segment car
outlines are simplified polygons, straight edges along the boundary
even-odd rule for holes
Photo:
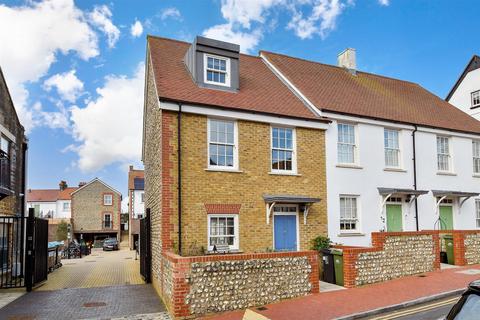
[[[446,318],[446,320],[461,320],[480,319],[480,280],[477,280],[470,283],[466,291],[462,295],[460,299],[452,308]]]
[[[104,240],[103,245],[103,251],[111,250],[111,251],[115,250],[119,250],[119,248],[117,239],[113,238],[108,238]]]

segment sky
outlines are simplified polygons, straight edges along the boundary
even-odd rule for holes
[[[473,54],[479,54],[477,1],[415,0],[264,0],[98,1],[49,0],[31,1],[0,1],[0,65],[5,75],[15,106],[29,139],[28,188],[57,188],[60,180],[66,180],[70,186],[98,177],[126,195],[128,165],[142,168],[141,156],[145,49],[147,34],[191,42],[197,34],[239,44],[242,52],[257,55],[259,50],[271,51],[329,64],[336,64],[337,54],[349,47],[356,49],[358,70],[416,82],[442,98],[446,96]]]

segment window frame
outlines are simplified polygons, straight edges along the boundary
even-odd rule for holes
[[[273,206],[272,211],[273,223],[271,223],[272,227],[272,247],[274,251],[276,250],[275,245],[275,220],[274,216],[283,215],[291,215],[296,217],[296,251],[300,251],[300,233],[299,212],[299,204],[280,203]],[[279,207],[293,207],[295,208],[295,212],[276,212],[275,209]],[[283,252],[281,251],[276,251],[279,252]]]
[[[211,228],[211,218],[232,218],[233,216],[234,226],[234,235],[233,239],[234,239],[233,245],[229,246],[229,250],[232,251],[238,251],[239,249],[239,245],[240,241],[239,236],[239,219],[238,214],[207,214],[207,248],[209,252],[213,251],[213,246],[210,242],[211,238],[210,232]]]
[[[480,107],[480,90],[476,90],[476,91],[471,92],[471,109]],[[475,102],[474,102],[477,98],[479,102],[476,105]],[[478,95],[478,99],[477,97],[474,97],[474,95]]]
[[[207,53],[204,53],[203,67],[204,79],[204,83],[209,84],[227,87],[231,86],[231,58],[216,55]],[[226,62],[226,69],[225,71],[214,69],[208,68],[208,58],[218,59],[221,60],[225,60]],[[209,71],[223,73],[225,74],[225,83],[217,82],[208,80],[207,77],[207,72]]]
[[[475,199],[475,214],[476,228],[479,229],[480,229],[480,198],[476,198],[478,199]]]
[[[452,173],[453,171],[452,151],[451,144],[451,137],[443,135],[437,135],[436,138],[436,151],[437,167],[437,171],[441,173]],[[448,153],[439,153],[438,144],[439,139],[446,139],[447,141]],[[447,163],[448,167],[446,171],[440,168],[440,164],[439,159],[440,156],[447,156]]]
[[[207,118],[207,167],[209,170],[220,171],[239,171],[238,150],[238,122],[232,119],[218,118]],[[234,137],[233,152],[233,166],[228,166],[210,165],[210,141],[211,135],[210,131],[211,125],[211,121],[218,121],[233,122],[234,126],[234,130],[233,133]],[[225,143],[225,145],[231,145],[226,143]]]
[[[472,140],[472,162],[473,168],[472,166],[473,173],[474,175],[479,176],[480,176],[480,140]],[[476,156],[475,151],[475,144],[477,144],[477,149],[478,153]],[[476,162],[477,162],[478,170],[476,170]]]
[[[103,215],[103,219],[102,223],[103,229],[107,230],[109,229],[113,229],[113,213],[111,212],[104,212]],[[107,214],[110,218],[109,220],[110,224],[110,226],[111,227],[107,228],[105,222],[106,222],[106,218]]]
[[[337,122],[337,135],[336,139],[337,153],[337,164],[342,165],[350,166],[354,166],[359,165],[359,147],[358,130],[357,126],[359,126],[355,123],[345,122]],[[339,127],[340,125],[350,126],[353,128],[353,132],[354,144],[349,144],[342,142],[339,141],[340,136],[339,135],[340,132]],[[341,144],[348,145],[352,145],[353,147],[353,162],[341,162],[340,159],[340,150],[339,145]]]
[[[339,203],[339,222],[338,226],[340,231],[340,234],[354,234],[359,233],[361,232],[360,217],[360,200],[359,202],[360,197],[359,195],[345,194],[340,194],[338,198],[339,200],[338,205]],[[342,229],[341,226],[342,222],[341,201],[342,198],[346,198],[355,199],[356,210],[355,215],[356,213],[356,221],[355,225],[356,225],[355,229]],[[347,219],[342,219],[345,220]],[[352,220],[354,219],[349,219]]]
[[[109,193],[105,193],[107,194],[103,194],[103,205],[106,206],[113,206],[113,194]],[[106,203],[105,199],[106,199],[107,196],[109,196],[111,200],[111,203]]]
[[[71,208],[70,202],[63,202],[62,208],[63,212],[68,212],[72,209]],[[67,205],[68,205],[68,208],[64,207]]]
[[[292,175],[297,174],[297,156],[296,151],[297,147],[296,142],[296,127],[281,126],[271,125],[270,128],[270,173],[281,174]],[[292,150],[291,148],[292,156],[292,170],[280,169],[273,169],[273,149],[274,151],[273,142],[273,130],[276,129],[288,129],[292,130]],[[279,147],[274,150],[291,151],[286,148],[281,148]]]
[[[401,130],[393,128],[384,127],[384,133],[383,137],[384,143],[384,160],[385,168],[390,169],[402,169],[403,165],[402,159],[401,140]],[[385,137],[386,132],[395,132],[397,135],[397,141],[398,147],[397,149],[390,147],[387,148]],[[387,150],[390,150],[397,151],[397,161],[398,165],[397,166],[389,165],[387,162]]]
[[[140,202],[142,203],[146,202],[144,201],[145,199],[145,193],[143,192],[141,193],[140,194]]]

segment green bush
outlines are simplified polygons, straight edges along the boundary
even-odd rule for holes
[[[58,225],[57,227],[56,234],[57,241],[67,240],[68,228],[68,224],[66,221],[62,220]]]
[[[319,236],[315,238],[314,238],[312,242],[313,243],[312,248],[312,250],[321,251],[319,250],[331,248],[330,247],[331,243],[332,243],[330,239],[327,237],[323,236]]]

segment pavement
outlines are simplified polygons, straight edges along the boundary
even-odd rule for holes
[[[135,260],[135,252],[122,247],[120,251],[104,251],[101,249],[92,249],[91,254],[80,259],[66,259],[62,260],[63,266],[48,274],[48,279],[45,284],[36,289],[41,291],[48,290],[57,290],[67,288],[89,288],[96,287],[135,284],[143,284],[144,282],[139,271],[139,260]]]
[[[46,282],[29,293],[20,290],[0,292],[0,320],[37,320],[92,319],[133,320],[169,320],[170,317],[161,301],[151,285],[144,284],[139,272],[139,261],[135,259],[135,252],[127,249],[105,252],[101,250],[92,250],[92,254],[81,259],[62,260],[63,266],[49,274]]]
[[[427,303],[457,296],[464,290],[471,281],[480,279],[480,265],[463,267],[449,268],[423,274],[396,279],[382,283],[374,284],[351,289],[322,292],[322,283],[320,287],[320,293],[288,300],[255,308],[250,308],[247,314],[244,310],[231,312],[204,317],[204,319],[240,320],[245,319],[256,319],[255,315],[264,317],[258,319],[287,320],[300,319],[304,320],[337,319],[353,319],[364,318],[395,310],[408,308],[423,303]]]

